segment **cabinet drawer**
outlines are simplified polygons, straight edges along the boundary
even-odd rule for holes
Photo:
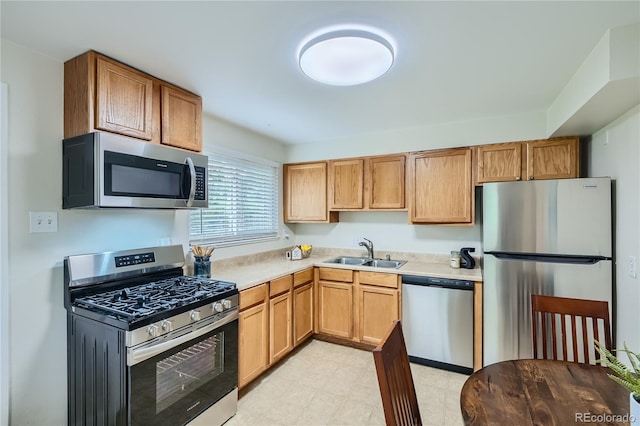
[[[269,292],[270,298],[280,294],[284,293],[288,291],[292,288],[292,275],[289,275],[270,281],[270,288]]]
[[[362,284],[366,284],[385,287],[394,288],[398,288],[398,275],[394,274],[379,273],[373,272],[363,271],[359,271],[359,282]]]
[[[309,268],[309,269],[295,273],[294,272],[293,279],[293,284],[294,288],[311,281],[313,280],[313,268]]]
[[[338,269],[328,268],[319,268],[319,279],[322,280],[332,281],[353,282],[353,271],[349,270]]]
[[[252,288],[241,291],[239,295],[239,307],[240,311],[257,304],[262,303],[266,300],[267,292],[267,284],[265,283]]]

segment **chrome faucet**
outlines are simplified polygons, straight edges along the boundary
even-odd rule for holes
[[[372,241],[368,239],[364,238],[363,237],[363,241],[359,242],[359,246],[364,246],[367,250],[369,259],[373,259],[374,257],[374,247]]]

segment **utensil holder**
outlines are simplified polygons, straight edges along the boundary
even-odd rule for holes
[[[194,261],[194,276],[210,278],[211,276],[211,262],[209,257],[194,256],[195,260]]]

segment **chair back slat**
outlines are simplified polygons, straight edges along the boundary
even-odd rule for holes
[[[413,426],[422,424],[413,380],[400,321],[394,321],[386,336],[377,348],[373,349],[373,354],[382,400],[386,425],[391,426]]]
[[[539,358],[538,347],[542,347],[542,358],[594,364],[599,358],[594,348],[594,341],[600,341],[610,350],[612,345],[608,302],[538,295],[531,294],[533,350],[534,358]],[[551,338],[552,354],[547,353],[547,341]],[[592,350],[595,355],[593,360],[591,356]],[[604,332],[601,339],[600,328]],[[550,331],[547,326],[547,322],[550,322]],[[570,339],[572,345],[567,345]],[[567,320],[571,325],[567,327]],[[559,327],[555,324],[559,321]]]

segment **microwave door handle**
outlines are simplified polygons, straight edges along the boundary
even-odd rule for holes
[[[190,176],[191,176],[190,187],[189,197],[186,204],[187,207],[191,207],[194,201],[196,184],[196,176],[194,164],[191,158],[187,156],[186,161],[189,168]]]

